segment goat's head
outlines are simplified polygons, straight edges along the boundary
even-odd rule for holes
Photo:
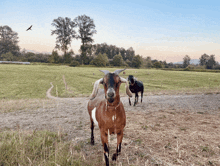
[[[134,85],[136,79],[133,75],[129,75],[128,78],[127,78],[130,85]]]
[[[115,72],[111,73],[109,71],[105,70],[99,70],[105,74],[105,76],[104,77],[96,81],[94,85],[93,91],[90,98],[91,99],[95,98],[96,94],[97,95],[99,84],[103,84],[105,92],[105,96],[109,103],[113,103],[116,97],[119,97],[119,88],[122,82],[126,84],[126,92],[129,97],[132,97],[132,94],[129,89],[128,85],[127,80],[119,76],[119,73],[125,70],[126,69],[122,69],[120,70],[116,70]]]

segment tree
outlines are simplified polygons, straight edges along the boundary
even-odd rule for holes
[[[214,69],[212,68],[216,65],[215,56],[215,55],[210,55],[207,62],[206,67],[208,69]]]
[[[207,64],[209,57],[210,56],[206,54],[202,54],[204,55],[201,55],[200,60],[200,65],[202,66]]]
[[[95,27],[95,23],[94,25],[93,18],[92,20],[89,16],[83,15],[81,15],[74,19],[75,22],[79,29],[79,35],[78,33],[77,38],[80,38],[83,46],[86,44],[92,43],[94,40],[92,38],[93,34],[97,33],[96,32]]]
[[[49,58],[49,62],[52,63],[59,63],[60,58],[57,51],[53,50],[52,53]]]
[[[206,66],[207,69],[213,69],[213,68],[216,63],[215,59],[215,55],[210,55],[210,56],[206,54],[203,54],[200,58],[200,65],[202,66]]]
[[[162,64],[158,61],[156,61],[153,65],[154,68],[162,68]]]
[[[51,35],[57,35],[56,40],[56,44],[55,48],[56,48],[64,52],[64,56],[65,55],[68,49],[68,46],[71,45],[71,42],[73,38],[76,38],[76,33],[74,29],[76,26],[75,22],[71,21],[71,19],[67,17],[63,18],[61,17],[56,18],[58,19],[54,19],[51,25],[54,26],[55,26],[56,29],[54,30],[52,30]]]
[[[146,66],[147,68],[151,68],[153,65],[151,59],[152,58],[148,56],[146,59]]]
[[[183,58],[183,68],[186,68],[189,64],[190,66],[190,62],[191,58],[187,55],[184,55],[186,56]]]
[[[132,67],[139,68],[140,67],[142,63],[142,59],[140,55],[137,55],[133,57],[132,62]]]
[[[135,52],[131,46],[130,48],[126,50],[126,59],[129,59],[127,60],[132,61],[133,57],[135,56]]]
[[[88,60],[86,53],[87,51],[87,49],[91,48],[88,45],[92,43],[94,40],[92,38],[93,34],[97,33],[96,32],[95,27],[95,25],[93,21],[90,17],[85,15],[83,15],[76,17],[74,20],[79,29],[77,37],[77,39],[81,39],[82,44],[81,49],[81,58],[83,63],[86,63]]]
[[[109,64],[108,58],[106,54],[100,54],[102,53],[98,54],[99,55],[95,57],[91,64],[92,64],[99,67],[104,67]]]
[[[64,59],[64,63],[71,63],[73,61],[73,57],[74,53],[72,49],[70,51],[66,53],[63,57]]]
[[[20,49],[18,45],[18,33],[13,31],[9,26],[5,25],[6,26],[0,26],[0,55],[3,54],[7,54],[5,53],[11,52],[13,56],[18,56],[19,54]]]
[[[12,53],[11,52],[7,52],[9,53],[3,54],[1,55],[1,59],[4,61],[13,61],[14,59],[14,57]]]
[[[119,54],[118,54],[113,57],[113,61],[112,62],[114,66],[119,66],[123,65],[123,59],[121,55]]]

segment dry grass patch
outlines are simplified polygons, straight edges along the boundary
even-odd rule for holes
[[[122,165],[145,166],[151,165],[156,166],[181,165],[185,166],[192,165],[216,165],[216,166],[220,165],[220,161],[219,157],[220,153],[220,113],[218,116],[206,114],[192,114],[187,112],[181,113],[173,110],[163,111],[147,113],[137,112],[127,112],[127,123],[124,132],[124,136],[122,144],[122,151],[116,162],[110,161],[110,165]],[[95,146],[90,145],[90,137],[82,141],[83,145],[78,151],[85,156],[85,160],[98,162],[100,165],[104,165],[103,156],[103,148],[101,142],[99,129],[95,127]],[[111,135],[110,140],[110,158],[115,151],[117,140],[116,135]],[[82,128],[90,132],[89,124],[87,124]]]
[[[4,113],[17,111],[22,110],[35,110],[39,108],[45,108],[45,109],[50,107],[51,105],[55,103],[55,101],[48,99],[25,99],[9,100],[3,99],[1,100],[0,101],[0,113]]]
[[[172,111],[159,111],[161,112],[143,113],[136,113],[128,112],[127,116],[129,120],[127,120],[127,125],[125,131],[125,141],[127,137],[130,141],[130,144],[124,149],[122,153],[127,153],[129,159],[135,158],[129,162],[132,164],[137,165],[138,160],[140,165],[148,164],[149,165],[192,165],[190,164],[199,165],[220,165],[220,161],[219,157],[220,153],[220,117],[215,115],[203,114],[198,114],[180,113]],[[129,149],[134,149],[130,152]]]

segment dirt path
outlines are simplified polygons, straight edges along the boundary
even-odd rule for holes
[[[46,93],[47,97],[51,100],[49,103],[42,103],[42,106],[36,109],[23,110],[7,113],[0,113],[0,129],[15,129],[19,128],[23,130],[41,130],[60,131],[66,133],[69,140],[77,142],[81,141],[88,142],[90,135],[90,125],[89,116],[87,110],[87,103],[89,99],[88,97],[74,98],[60,98],[51,96],[50,92],[53,88],[53,84],[51,82],[51,87]],[[127,134],[131,133],[132,136],[133,130],[137,122],[133,122],[135,115],[140,117],[147,116],[151,113],[153,114],[157,112],[169,111],[183,113],[209,114],[213,114],[220,115],[220,94],[211,94],[209,95],[173,95],[151,96],[144,96],[143,103],[138,103],[137,106],[129,106],[128,99],[127,97],[122,97],[121,100],[124,104],[125,109],[127,113],[127,125],[125,130],[127,130]],[[97,126],[95,129],[96,150],[98,150],[93,153],[100,153],[97,155],[102,155],[102,150],[99,132]],[[132,138],[125,135],[123,140],[127,148],[132,145]],[[91,147],[86,145],[84,148],[87,154],[87,149],[89,152]],[[132,150],[133,151],[138,148],[136,143]],[[144,155],[151,152],[143,150]],[[126,160],[126,156],[123,158],[122,156],[121,160]],[[140,151],[140,146],[139,149],[137,153]],[[139,125],[137,128],[141,128]]]
[[[0,114],[0,128],[6,128],[13,129],[18,126],[23,129],[44,129],[55,130],[59,129],[63,130],[68,133],[70,137],[74,137],[74,129],[81,129],[89,125],[89,117],[87,111],[87,103],[89,99],[88,97],[74,98],[60,98],[51,96],[50,92],[53,88],[53,84],[51,82],[51,87],[46,93],[47,97],[51,99],[51,103],[42,103],[42,107],[34,110],[24,111],[19,111],[8,113],[4,113]],[[147,113],[164,110],[173,110],[179,112],[190,112],[205,113],[214,114],[220,110],[220,94],[212,94],[208,95],[176,95],[148,96],[144,96],[143,103],[138,103],[138,105],[134,107],[129,105],[127,97],[122,97],[121,100],[124,104],[126,112],[142,112]],[[87,132],[83,134],[84,130],[81,130],[84,138],[86,134],[89,136]],[[80,135],[76,136],[80,138]]]

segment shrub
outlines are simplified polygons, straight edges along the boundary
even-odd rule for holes
[[[69,66],[74,67],[81,65],[79,63],[79,62],[74,60],[74,61],[71,62]]]

